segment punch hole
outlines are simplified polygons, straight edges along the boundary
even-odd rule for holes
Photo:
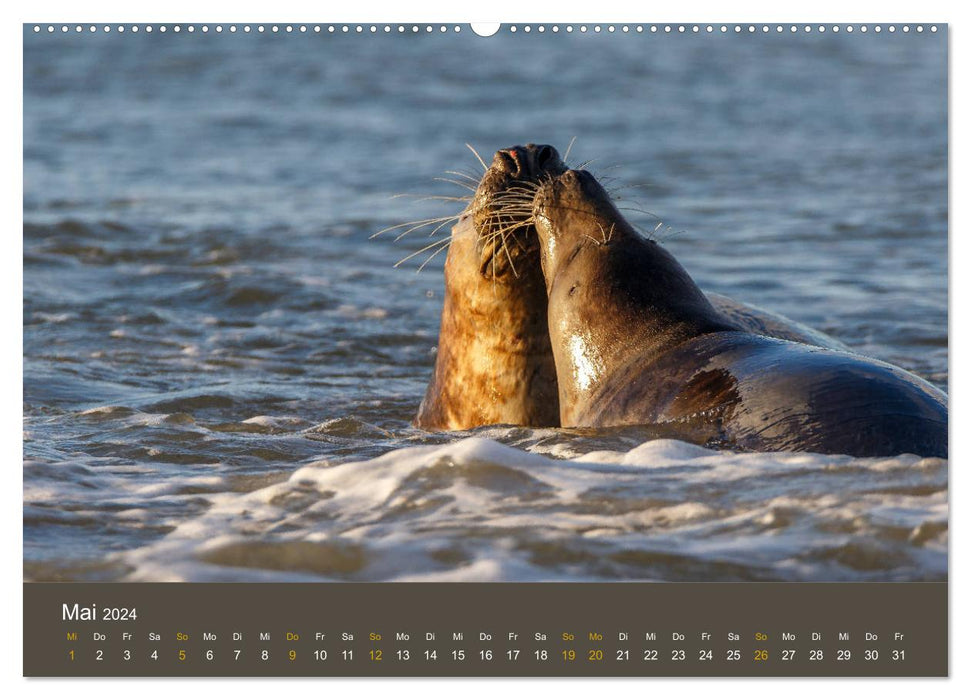
[[[502,25],[497,22],[474,22],[472,25],[472,33],[478,36],[484,37],[491,36],[497,32]],[[442,27],[442,31],[445,32],[445,27]]]

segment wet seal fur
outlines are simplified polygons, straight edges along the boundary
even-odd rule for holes
[[[525,222],[527,215],[510,213],[503,196],[546,173],[557,174],[567,169],[554,148],[532,145],[499,150],[482,178],[464,214],[453,228],[445,265],[445,295],[434,371],[414,424],[428,430],[459,430],[485,425],[504,424],[540,427],[559,425],[559,411],[554,360],[547,329],[545,283],[539,263],[538,239]],[[522,196],[523,206],[531,206],[532,190]]]
[[[948,451],[947,396],[927,382],[895,366],[847,352],[768,337],[746,328],[739,320],[717,310],[672,255],[631,228],[590,172],[570,169],[546,181],[536,194],[533,213],[548,296],[548,325],[556,366],[562,427],[600,427],[639,424],[663,424],[687,441],[758,451],[802,451],[870,457],[910,453],[947,458]]]

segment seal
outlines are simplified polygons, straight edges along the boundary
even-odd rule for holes
[[[555,176],[567,168],[552,146],[528,144],[498,151],[475,189],[474,196],[452,230],[445,265],[445,292],[434,371],[414,423],[425,430],[456,430],[495,424],[542,427],[559,425],[558,389],[546,318],[547,305],[545,283],[539,263],[538,237],[528,222],[534,188],[526,188],[543,176]]]
[[[547,327],[547,295],[540,262],[539,240],[532,220],[533,199],[541,182],[566,172],[567,166],[555,148],[544,144],[527,144],[498,150],[477,185],[467,206],[450,232],[445,267],[445,290],[434,371],[413,424],[425,430],[461,430],[487,425],[502,424],[535,427],[556,427],[560,426],[559,393],[554,358]],[[713,305],[752,332],[834,348],[844,347],[833,338],[777,314],[715,294],[708,295]]]
[[[548,326],[556,365],[561,426],[592,427],[644,424],[664,425],[680,438],[695,443],[755,451],[802,451],[870,457],[909,453],[947,458],[948,451],[947,395],[902,368],[855,354],[771,337],[753,332],[715,307],[671,254],[656,242],[640,235],[621,215],[597,180],[585,170],[568,170],[543,182],[534,199],[533,214],[548,297]]]

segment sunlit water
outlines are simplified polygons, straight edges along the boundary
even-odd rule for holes
[[[423,244],[419,235],[399,241],[368,235],[391,224],[454,210],[393,194],[462,194],[434,177],[449,169],[480,170],[465,141],[485,152],[526,140],[575,146],[571,155],[621,191],[633,222],[658,236],[703,287],[766,307],[828,332],[862,353],[893,362],[947,389],[946,37],[929,35],[693,36],[474,36],[206,35],[37,35],[25,32],[24,356],[24,576],[31,580],[573,580],[606,579],[703,580],[941,579],[947,576],[947,462],[910,456],[875,461],[813,455],[717,453],[631,429],[587,432],[491,427],[460,434],[428,434],[410,426],[434,362],[442,289],[440,258],[420,273],[391,265]]]

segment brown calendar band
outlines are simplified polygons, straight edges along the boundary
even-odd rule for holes
[[[24,583],[24,676],[375,676],[946,676],[948,672],[947,583],[635,583],[490,583],[163,584]]]

